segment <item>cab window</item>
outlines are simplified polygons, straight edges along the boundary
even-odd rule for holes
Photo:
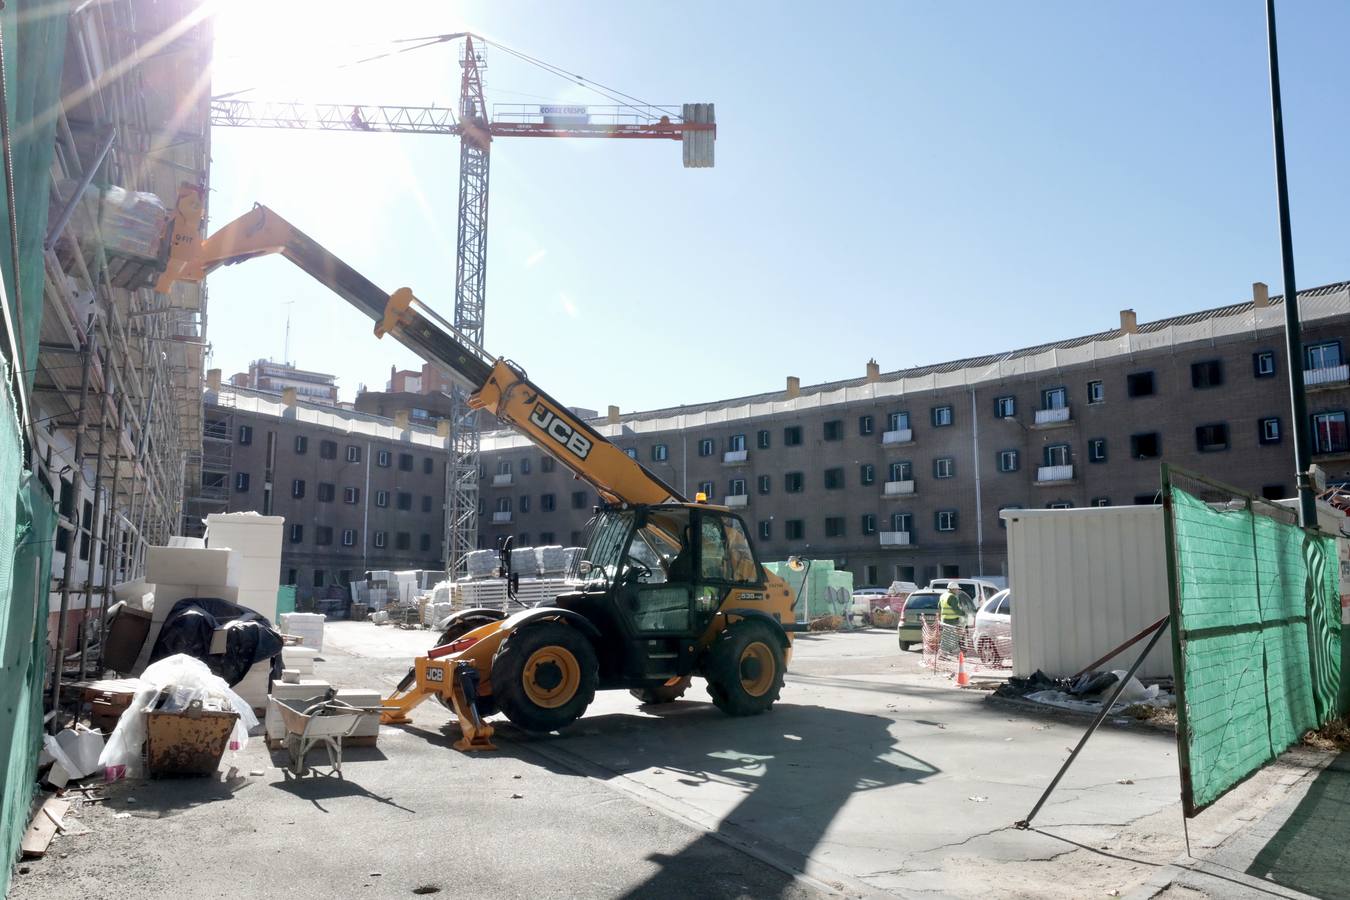
[[[693,580],[693,549],[688,543],[690,513],[688,509],[649,510],[642,526],[637,529],[630,544],[625,562],[625,569],[633,570],[633,575],[627,577],[640,584],[658,584],[668,582],[688,582]]]
[[[700,580],[753,584],[759,582],[758,569],[751,551],[749,541],[739,520],[704,512],[700,518]]]

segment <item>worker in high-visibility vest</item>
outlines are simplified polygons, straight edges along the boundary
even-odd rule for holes
[[[960,603],[960,590],[954,583],[949,583],[940,598],[939,603],[940,618],[943,624],[952,625],[960,625],[965,623],[965,616]]]

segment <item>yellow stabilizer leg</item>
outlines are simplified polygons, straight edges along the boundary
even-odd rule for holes
[[[476,694],[476,679],[471,673],[475,672],[469,663],[461,662],[457,668],[454,677],[450,682],[450,697],[455,715],[462,732],[462,738],[453,744],[454,748],[461,751],[489,751],[499,749],[490,741],[494,731],[494,727],[484,722],[479,715],[475,703],[470,699],[469,690]]]

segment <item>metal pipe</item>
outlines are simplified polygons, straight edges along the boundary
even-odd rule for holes
[[[91,163],[86,168],[70,197],[66,201],[63,209],[49,228],[43,246],[44,252],[52,250],[76,209],[85,191],[89,187],[116,140],[117,132],[115,127],[109,126],[104,140]]]
[[[125,393],[119,386],[116,408],[118,435],[115,441],[114,467],[112,484],[109,500],[107,546],[108,550],[104,565],[102,589],[102,602],[100,620],[100,646],[99,667],[101,671],[104,666],[104,651],[106,644],[107,618],[113,575],[120,563],[120,523],[117,508],[122,457],[121,452],[121,433],[124,423],[124,403]],[[111,378],[105,387],[105,391],[111,387]]]
[[[982,489],[980,463],[979,434],[979,419],[977,405],[976,390],[972,385],[970,392],[972,406],[974,479],[977,547],[977,570],[980,577],[984,577],[982,496]]]
[[[1315,497],[1310,478],[1310,450],[1303,370],[1301,333],[1295,273],[1287,181],[1274,0],[1267,0],[1266,5],[1272,117],[1278,212],[1282,259],[1285,321],[1297,490],[1299,498],[1300,526],[1311,528],[1317,525]]]
[[[54,735],[60,728],[60,693],[65,667],[67,619],[70,603],[70,590],[73,573],[74,559],[78,551],[79,527],[79,509],[77,504],[75,513],[76,529],[68,539],[61,590],[50,700],[53,716],[49,727]],[[83,485],[85,481],[83,471],[83,448],[88,398],[90,361],[93,351],[94,331],[91,319],[86,329],[86,350],[82,365],[80,399],[74,445],[74,456],[75,462],[71,488],[75,492],[75,484]],[[80,499],[76,493],[76,505]]]
[[[87,674],[89,627],[88,619],[93,601],[94,571],[99,559],[100,534],[106,554],[106,534],[100,523],[102,513],[102,486],[106,429],[108,410],[108,391],[111,379],[109,350],[105,345],[101,355],[102,389],[100,393],[100,406],[94,486],[94,496],[91,513],[90,532],[90,551],[86,569],[86,577],[84,589],[85,617],[80,629],[80,676],[82,680]],[[99,639],[101,643],[106,620],[105,612],[101,610],[99,616]]]

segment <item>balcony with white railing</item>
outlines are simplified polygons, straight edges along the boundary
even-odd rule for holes
[[[883,490],[883,497],[892,498],[906,496],[912,496],[915,492],[915,482],[912,480],[903,480],[899,481],[888,481],[884,483]]]
[[[725,495],[723,505],[729,507],[744,507],[748,506],[748,494]]]
[[[883,446],[889,446],[902,445],[912,443],[913,439],[913,434],[912,429],[902,429],[883,432],[882,441]]]
[[[739,450],[734,450],[726,451],[723,456],[723,465],[736,465],[745,464],[748,460],[748,450],[743,449]]]
[[[880,545],[885,546],[905,547],[912,546],[910,532],[904,531],[884,531],[879,533]]]
[[[508,524],[512,522],[512,511],[494,511],[492,514],[492,524]]]
[[[504,487],[513,485],[513,477],[511,473],[493,474],[492,481],[492,487]]]
[[[1070,465],[1056,465],[1054,466],[1040,466],[1037,471],[1037,485],[1044,485],[1071,482],[1074,477],[1074,467]]]
[[[1311,389],[1320,388],[1343,387],[1350,379],[1350,364],[1337,365],[1303,370],[1305,388]]]
[[[1050,427],[1069,424],[1072,420],[1070,407],[1065,406],[1055,408],[1035,410],[1034,426]]]

